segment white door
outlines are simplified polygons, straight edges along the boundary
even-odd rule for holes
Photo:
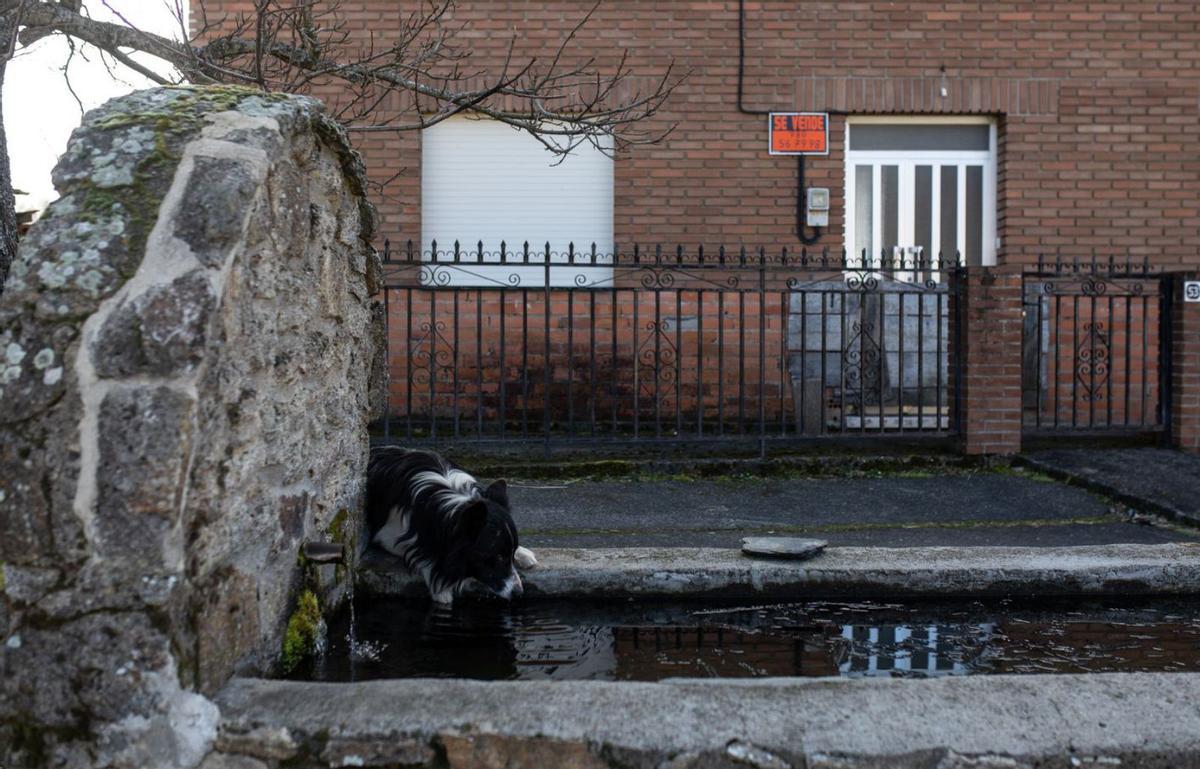
[[[884,269],[903,270],[906,264],[958,260],[967,265],[992,265],[996,257],[996,128],[990,121],[914,119],[910,120],[856,118],[847,123],[845,243],[848,253],[854,261],[870,254],[870,264],[881,264]]]
[[[459,243],[458,268],[440,268],[452,285],[512,285],[514,275],[522,286],[542,286],[545,268],[482,266],[499,262],[502,242],[509,262],[522,259],[523,243],[529,242],[532,263],[541,263],[547,242],[553,251],[552,263],[568,261],[566,254],[573,243],[576,252],[589,254],[594,243],[599,254],[610,254],[613,247],[613,159],[587,143],[564,158],[549,152],[535,137],[499,122],[458,116],[423,131],[421,176],[422,250],[435,261],[455,260],[455,243]],[[552,284],[572,285],[581,268],[552,268]],[[611,267],[590,273],[611,273]],[[431,254],[435,241],[438,254]]]

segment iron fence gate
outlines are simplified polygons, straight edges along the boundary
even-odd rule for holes
[[[1028,433],[1120,434],[1164,430],[1169,421],[1170,389],[1170,337],[1168,276],[1150,271],[1148,263],[1091,262],[1087,264],[1040,261],[1036,269],[1024,273],[1024,316],[1022,380],[1023,426]]]
[[[822,437],[907,435],[947,437],[958,428],[956,340],[959,332],[957,263],[808,253],[643,249],[607,254],[574,250],[485,248],[418,251],[410,240],[401,250],[384,249],[388,387],[385,415],[375,440],[409,445],[454,442],[560,445],[592,442],[755,443],[764,455],[769,444]]]

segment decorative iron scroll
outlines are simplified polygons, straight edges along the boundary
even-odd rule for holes
[[[430,383],[452,384],[454,380],[455,365],[457,352],[453,344],[445,335],[445,322],[437,321],[434,325],[424,321],[419,327],[423,335],[413,343],[411,358],[412,371],[411,380],[418,393],[428,393]]]
[[[842,365],[844,384],[848,399],[861,397],[864,399],[877,397],[880,387],[879,367],[881,354],[875,336],[875,324],[869,321],[865,323],[854,321],[851,326],[852,335],[842,351]]]
[[[670,406],[673,392],[671,385],[675,382],[676,372],[677,349],[669,333],[670,322],[666,320],[646,322],[645,329],[650,333],[639,342],[637,355],[641,393],[661,406]]]
[[[1110,372],[1109,367],[1111,348],[1109,335],[1101,322],[1084,324],[1084,334],[1076,348],[1075,365],[1076,379],[1082,390],[1082,399],[1087,402],[1093,402],[1105,399],[1103,389],[1108,380]]]

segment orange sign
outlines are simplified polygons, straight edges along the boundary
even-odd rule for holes
[[[828,155],[828,113],[770,113],[769,118],[769,152],[773,155]]]

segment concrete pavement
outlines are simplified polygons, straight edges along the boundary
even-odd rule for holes
[[[1000,471],[901,474],[881,477],[833,478],[771,478],[527,481],[510,479],[510,499],[523,542],[531,547],[737,547],[743,536],[776,534],[819,537],[834,546],[920,547],[937,546],[1011,546],[1042,547],[1128,543],[1152,544],[1200,539],[1200,532],[1130,523],[1128,513],[1110,500],[1032,472],[1006,468]]]
[[[865,769],[869,767],[902,767],[910,769],[1068,769],[1072,767],[1183,769],[1200,765],[1200,673],[1119,673],[1111,674],[950,677],[924,680],[844,679],[671,680],[660,683],[600,682],[492,682],[412,679],[336,685],[235,678],[216,698],[222,714],[217,746],[221,766],[261,766],[259,759],[305,766],[440,766],[448,769],[551,766],[578,769],[736,769]]]
[[[1061,449],[1032,452],[1022,456],[1023,464],[1078,486],[1092,489],[1142,509],[1194,525],[1200,525],[1200,456],[1159,448],[1132,448],[1128,449]]]

